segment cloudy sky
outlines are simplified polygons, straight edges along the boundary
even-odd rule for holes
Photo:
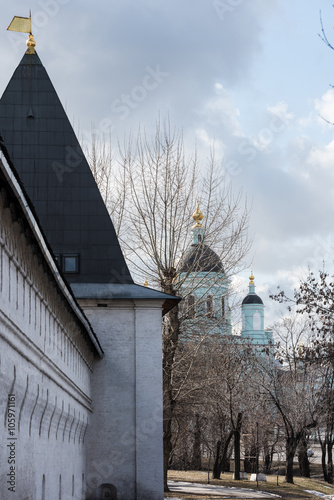
[[[317,270],[325,259],[328,270],[333,270],[334,237],[334,127],[324,120],[334,121],[334,52],[319,39],[321,10],[327,37],[334,44],[334,11],[331,0],[171,0],[167,1],[153,0],[93,0],[30,0],[36,48],[76,129],[84,133],[94,126],[121,139],[125,133],[136,130],[140,122],[148,130],[153,130],[157,115],[169,115],[173,126],[183,129],[189,149],[196,143],[201,154],[208,155],[213,142],[236,189],[242,188],[252,205],[250,234],[255,241],[248,262],[253,261],[258,293],[264,298],[270,323],[272,307],[267,294],[278,285],[287,288],[298,284],[308,265]],[[1,56],[0,93],[4,90],[25,49],[26,35],[7,32],[6,28],[14,15],[29,16],[26,0],[17,0],[3,4],[0,31],[0,52]],[[246,290],[249,272],[242,274]]]

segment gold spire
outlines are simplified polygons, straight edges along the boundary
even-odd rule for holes
[[[197,206],[195,211],[192,216],[196,223],[193,227],[194,228],[201,228],[203,227],[201,223],[201,222],[204,217],[199,207],[198,192],[197,194]]]
[[[253,268],[251,263],[251,274],[249,278],[250,280],[250,285],[254,285],[255,284],[254,281],[255,278],[253,274]]]
[[[143,284],[144,287],[148,287],[148,283],[146,275],[145,276],[145,280]]]

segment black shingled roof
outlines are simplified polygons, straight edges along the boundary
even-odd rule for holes
[[[244,298],[242,304],[262,304],[263,306],[263,302],[262,300],[258,295],[254,293],[250,293]]]
[[[196,244],[191,244],[186,251],[183,256],[179,265],[178,273],[193,272],[219,272],[223,273],[224,269],[220,259],[218,256],[210,247],[203,243]]]
[[[80,266],[79,273],[65,274],[70,283],[119,283],[132,284],[133,282],[123,255],[111,220],[79,143],[50,79],[37,54],[25,54],[13,75],[0,101],[0,133],[10,156],[32,202],[47,238],[55,254],[80,254]]]

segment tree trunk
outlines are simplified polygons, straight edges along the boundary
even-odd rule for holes
[[[307,450],[303,448],[304,449],[299,450],[298,454],[298,458],[299,466],[301,477],[305,477],[309,478],[310,476],[310,466],[308,457],[307,452]]]
[[[199,419],[199,415],[197,413],[196,415],[196,419],[194,435],[193,451],[192,455],[191,468],[193,470],[200,470],[201,468],[201,431]]]
[[[285,479],[287,483],[291,483],[292,484],[294,483],[293,478],[293,464],[294,458],[298,444],[298,439],[295,437],[288,437],[286,440],[286,475]]]
[[[240,434],[242,422],[242,412],[238,413],[236,429],[234,431],[234,470],[235,468],[234,475],[234,479],[236,480],[240,480]]]
[[[264,473],[266,474],[270,474],[273,461],[273,458],[275,449],[275,445],[270,446],[272,447],[265,446],[264,451]]]
[[[268,436],[265,436],[264,453],[264,473],[269,474],[270,474],[273,461],[274,454],[276,445],[279,439],[279,431],[278,429],[278,433],[274,442],[270,445],[268,443]]]
[[[223,471],[226,471],[226,466],[228,462],[227,454],[228,452],[228,448],[233,435],[233,431],[230,431],[224,443],[223,450],[221,441],[217,441],[217,447],[215,463],[213,471],[213,478],[216,479],[220,479],[220,476]]]
[[[234,432],[234,479],[236,480],[240,480],[240,432],[236,429]]]
[[[164,490],[168,492],[167,477],[169,463],[173,448],[172,441],[172,422],[175,403],[173,396],[172,373],[175,354],[177,348],[179,335],[179,330],[178,307],[176,306],[168,313],[164,319],[163,332],[163,404],[164,408],[163,423],[163,443],[164,465]],[[170,282],[170,286],[164,286],[163,292],[171,294],[175,294],[173,289],[172,280],[175,276],[171,272],[171,278],[167,281]]]
[[[307,452],[307,442],[305,436],[305,435],[301,438],[299,445],[298,455],[298,459],[301,477],[305,477],[309,478],[310,476],[310,466],[308,457]]]
[[[171,390],[167,391],[164,391],[164,408],[163,431],[163,441],[164,475],[164,491],[169,491],[167,483],[167,477],[169,466],[169,462],[172,451],[172,433],[171,429],[173,410],[174,402],[171,396]]]
[[[327,482],[331,484],[333,484],[333,463],[332,452],[333,444],[332,437],[329,437],[327,444]]]
[[[269,474],[271,470],[271,466],[272,462],[271,458],[271,454],[268,449],[265,453],[264,462],[264,472],[265,474]]]
[[[321,448],[321,461],[324,479],[324,481],[328,482],[327,466],[326,461],[326,440],[322,441],[320,438],[319,440]]]
[[[220,461],[221,442],[222,441],[218,441],[216,447],[216,456],[213,469],[213,479],[220,479],[221,470],[220,469],[221,459]]]
[[[228,455],[227,453],[223,456],[222,461],[222,472],[230,472],[231,468],[230,463],[230,454]]]

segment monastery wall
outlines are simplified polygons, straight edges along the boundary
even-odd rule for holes
[[[0,425],[2,429],[0,435],[0,459],[1,467],[0,498],[18,500],[84,500],[85,470],[85,443],[87,427],[91,411],[91,399],[90,380],[94,359],[93,348],[86,331],[75,315],[52,275],[30,229],[6,190],[2,187],[0,193]]]

